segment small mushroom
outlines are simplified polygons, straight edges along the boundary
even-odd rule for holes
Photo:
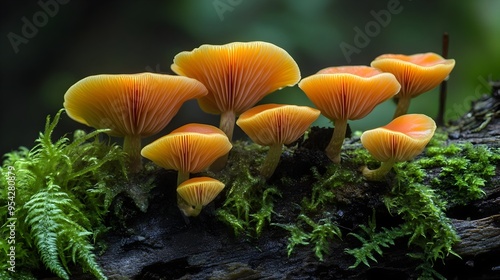
[[[176,170],[178,171],[177,186],[189,178],[189,173],[197,173],[202,171],[209,167],[217,158],[229,152],[232,147],[232,145],[226,135],[219,129],[211,125],[192,123],[180,127],[168,134],[147,145],[142,149],[141,154],[163,168]]]
[[[179,208],[185,216],[198,216],[204,206],[205,206],[215,199],[225,186],[224,183],[209,177],[196,177],[185,181],[177,187],[178,201],[178,206]]]
[[[129,171],[138,172],[142,167],[140,152],[141,148],[141,138],[156,134],[166,126],[177,113],[183,103],[189,99],[201,97],[207,94],[207,90],[203,84],[191,78],[150,73],[140,73],[138,74],[106,74],[90,76],[79,81],[70,87],[64,95],[64,106],[68,115],[76,121],[98,129],[112,129],[107,133],[112,136],[124,137],[123,149],[129,155]]]
[[[347,127],[347,121],[361,119],[367,115],[379,104],[395,95],[400,89],[400,85],[394,76],[389,73],[384,73],[374,68],[366,66],[344,66],[325,68],[317,73],[301,80],[299,86],[325,117],[333,121],[335,126],[331,140],[326,149],[327,156],[335,163],[340,163],[340,154]]]
[[[286,51],[271,43],[257,41],[253,42],[235,42],[223,45],[203,45],[191,51],[185,51],[175,55],[171,69],[177,74],[197,79],[207,87],[209,94],[197,100],[203,111],[213,114],[220,114],[220,129],[224,131],[231,141],[236,117],[250,108],[267,95],[286,86],[294,86],[300,79],[300,72],[297,64]],[[213,168],[218,171],[226,164],[227,154]]]
[[[298,139],[320,115],[320,111],[306,106],[302,106],[278,104],[263,104],[248,110],[241,114],[236,123],[254,142],[260,145],[270,147],[267,156],[260,169],[261,175],[265,178],[269,178],[274,172],[279,162],[283,144],[290,144]]]
[[[374,181],[378,181],[382,180],[396,162],[408,161],[420,154],[433,136],[436,128],[436,125],[433,119],[423,114],[407,114],[396,118],[385,126],[378,128],[366,131],[362,134],[360,139],[363,145],[377,161],[381,161],[381,165],[378,169],[370,170],[365,166],[363,169],[363,174],[367,180]]]
[[[397,94],[398,104],[394,116],[394,118],[407,113],[411,99],[438,86],[441,82],[449,76],[455,65],[455,59],[445,59],[437,54],[429,52],[430,53],[421,53],[412,55],[394,54],[386,54],[379,56],[371,62],[371,66],[386,72],[393,73],[401,85],[401,91]]]

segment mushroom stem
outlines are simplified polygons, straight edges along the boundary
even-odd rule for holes
[[[134,135],[130,136],[125,136],[124,139],[123,149],[128,155],[128,168],[131,173],[138,173],[142,168],[141,146],[141,137],[137,135]]]
[[[372,170],[368,169],[368,167],[364,166],[362,171],[363,175],[367,180],[372,181],[382,181],[384,177],[392,168],[395,162],[394,160],[390,160],[386,162],[382,162],[379,168]]]
[[[188,172],[178,171],[177,182],[177,186],[178,186],[185,181],[189,179],[190,175],[190,173]]]
[[[405,115],[407,112],[410,105],[410,103],[411,97],[408,97],[398,96],[398,101],[396,110],[394,114],[393,119],[394,119],[402,115]]]
[[[235,120],[236,117],[234,111],[225,111],[227,112],[222,112],[220,120],[220,124],[219,128],[225,133],[229,140],[230,142],[232,139],[233,134],[234,130]],[[215,160],[214,162],[210,167],[211,172],[212,171],[217,172],[223,169],[225,166],[227,162],[229,153],[228,153]]]
[[[280,143],[275,144],[271,145],[269,149],[265,159],[261,166],[260,172],[261,176],[267,179],[271,177],[275,170],[279,162],[282,151],[282,146],[284,145]]]
[[[235,121],[236,116],[234,111],[227,111],[221,113],[220,123],[220,127],[219,127],[226,135],[231,142],[233,134],[234,129]]]
[[[335,125],[333,134],[331,139],[328,145],[325,150],[328,157],[335,163],[340,163],[341,159],[340,157],[342,145],[344,141],[345,136],[347,127],[347,120],[335,120]]]
[[[177,203],[178,207],[181,211],[186,217],[195,217],[199,215],[202,209],[202,205],[189,205],[189,203],[182,198],[178,193],[177,196]]]

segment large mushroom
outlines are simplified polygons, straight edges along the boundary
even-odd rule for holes
[[[371,66],[390,73],[394,74],[401,85],[401,90],[397,95],[398,103],[393,119],[407,113],[411,99],[438,86],[442,81],[448,77],[455,65],[455,59],[446,59],[435,53],[430,52],[428,53],[421,53],[412,55],[394,54],[388,54],[380,55],[371,62]]]
[[[342,66],[325,68],[317,73],[301,80],[299,86],[325,117],[333,121],[335,126],[331,140],[326,149],[327,156],[335,163],[340,163],[340,158],[341,148],[344,140],[347,127],[347,121],[361,119],[367,115],[379,104],[395,95],[400,90],[400,85],[394,76],[389,73],[384,73],[374,68],[366,66]]]
[[[207,94],[207,90],[203,84],[191,78],[178,76],[149,73],[141,73],[137,74],[106,74],[90,76],[79,81],[70,87],[64,95],[64,106],[68,115],[74,120],[97,129],[110,129],[108,134],[112,136],[124,137],[123,149],[129,155],[129,171],[138,172],[142,167],[140,152],[141,148],[141,138],[156,134],[166,126],[177,113],[183,103],[189,99],[198,98]]]
[[[147,145],[142,149],[141,154],[163,168],[176,170],[178,171],[177,186],[188,179],[190,173],[197,173],[206,169],[219,157],[229,152],[232,146],[226,135],[219,129],[211,125],[192,123],[180,127],[168,134]]]
[[[422,152],[425,147],[433,136],[436,128],[436,125],[433,119],[423,114],[407,114],[396,118],[388,124],[382,127],[366,131],[362,134],[360,139],[363,145],[377,161],[381,161],[381,166],[373,171],[364,166],[363,170],[363,174],[367,180],[376,181],[382,180],[396,162],[407,161],[412,159]]]
[[[185,51],[175,55],[171,69],[177,74],[197,79],[207,87],[209,93],[198,100],[200,106],[203,111],[213,114],[220,114],[220,129],[224,131],[231,141],[236,117],[250,108],[267,95],[286,86],[294,86],[300,79],[300,73],[298,65],[286,51],[271,43],[256,41],[254,42],[235,42],[223,45],[203,45],[191,51]],[[224,166],[227,159],[227,155],[217,163],[214,169],[220,169]]]
[[[185,216],[198,216],[204,206],[205,206],[215,199],[216,196],[222,191],[225,186],[224,183],[209,177],[196,177],[185,181],[177,187],[178,200],[177,202],[179,208]]]
[[[283,144],[290,144],[298,139],[320,115],[320,111],[316,109],[306,106],[302,106],[278,104],[263,104],[250,109],[241,114],[236,123],[254,142],[260,145],[270,147],[267,155],[260,169],[261,175],[265,178],[269,178],[274,172],[279,162],[282,151]]]

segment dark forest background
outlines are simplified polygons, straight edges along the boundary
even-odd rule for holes
[[[148,71],[174,74],[170,69],[173,57],[181,51],[190,50],[204,44],[224,44],[229,42],[261,40],[271,42],[287,50],[298,63],[304,78],[324,67],[346,65],[367,65],[377,56],[384,53],[397,53],[410,54],[431,51],[441,53],[441,38],[444,31],[450,34],[449,56],[457,61],[449,80],[446,120],[456,118],[465,113],[470,105],[470,101],[489,91],[487,80],[500,78],[500,0],[453,1],[385,0],[381,1],[283,0],[194,0],[172,1],[105,1],[41,0],[37,1],[3,1],[1,11],[0,58],[1,66],[0,155],[25,145],[31,149],[34,140],[43,128],[46,116],[55,114],[62,106],[64,93],[73,84],[86,76],[105,73],[134,73]],[[195,101],[188,101],[162,134],[191,121],[218,125],[218,117],[205,114],[198,107]],[[384,125],[391,119],[395,106],[391,101],[378,106],[366,119],[350,122],[353,130],[362,130]],[[413,100],[410,110],[436,117],[439,91],[435,89]],[[296,86],[269,95],[262,103],[270,102],[312,105]],[[86,127],[73,121],[66,116],[62,120],[56,137]],[[357,49],[347,56],[340,47],[349,45]],[[314,124],[322,126],[331,126],[327,119],[321,118]],[[368,40],[360,41],[359,29],[363,32]],[[149,142],[160,136],[156,135],[143,141]]]

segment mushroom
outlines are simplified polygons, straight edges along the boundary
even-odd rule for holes
[[[257,41],[253,42],[235,42],[223,45],[203,45],[191,51],[185,51],[175,55],[171,69],[177,74],[197,79],[207,87],[208,91],[207,95],[197,100],[203,111],[213,114],[220,114],[220,129],[224,131],[231,141],[236,117],[250,108],[267,95],[286,86],[294,86],[300,79],[300,72],[297,64],[285,50],[271,43]],[[214,166],[215,170],[221,169],[227,160],[227,154]]]
[[[205,206],[215,199],[216,196],[222,191],[225,186],[224,183],[209,177],[196,177],[185,181],[177,187],[177,192],[178,206],[179,208],[185,216],[198,216],[204,206]]]
[[[401,90],[397,95],[398,103],[393,119],[407,113],[411,99],[438,86],[442,81],[448,77],[455,65],[455,59],[445,59],[439,55],[431,52],[411,55],[395,54],[386,54],[379,56],[371,62],[371,66],[386,72],[393,73],[401,85]]]
[[[280,104],[263,104],[248,110],[241,114],[236,123],[254,142],[260,145],[270,147],[267,155],[260,169],[261,175],[265,178],[269,178],[274,172],[279,162],[283,144],[290,144],[298,139],[320,115],[320,111],[316,109],[305,106],[288,105]]]
[[[231,143],[223,131],[211,125],[192,123],[180,127],[174,130],[170,133],[145,146],[141,152],[142,156],[149,159],[158,165],[166,169],[178,170],[177,186],[189,178],[189,173],[197,173],[202,171],[209,167],[217,158],[229,152],[232,147]]]
[[[137,74],[106,74],[90,76],[79,81],[70,87],[64,95],[64,106],[68,115],[76,121],[98,129],[110,129],[108,134],[112,136],[124,137],[123,149],[129,155],[129,170],[134,173],[140,171],[142,165],[140,153],[141,147],[141,138],[156,134],[166,126],[176,114],[183,103],[189,99],[201,97],[207,94],[207,90],[203,84],[191,78],[150,73],[141,73]]]
[[[317,73],[301,80],[299,86],[325,117],[333,121],[335,126],[331,140],[326,148],[326,155],[335,163],[340,163],[340,155],[342,146],[345,136],[348,120],[355,120],[363,118],[372,111],[374,107],[393,96],[399,91],[400,85],[394,76],[389,73],[384,73],[374,68],[366,66],[342,66],[325,68]]]
[[[423,114],[407,114],[396,118],[386,125],[382,127],[366,131],[362,134],[360,139],[363,145],[377,161],[381,161],[381,165],[378,169],[370,170],[365,166],[363,169],[363,174],[367,180],[374,181],[380,181],[391,169],[395,162],[408,161],[420,154],[433,136],[436,128],[436,125],[433,119]]]

